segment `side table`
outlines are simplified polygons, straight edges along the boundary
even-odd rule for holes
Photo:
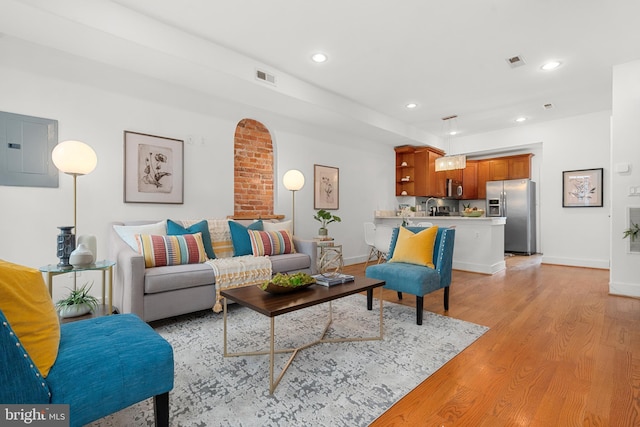
[[[79,267],[75,267],[64,269],[55,264],[50,264],[39,268],[39,271],[47,275],[47,283],[50,295],[52,296],[53,286],[53,277],[62,274],[85,271],[101,271],[102,275],[102,306],[98,308],[100,311],[99,315],[109,315],[113,313],[112,299],[113,267],[116,263],[114,261],[104,260],[102,261],[98,261],[87,266]],[[105,294],[106,272],[109,271],[108,290],[108,306],[106,303]]]
[[[318,263],[318,271],[324,275],[329,276],[342,273],[343,267],[342,245],[338,245],[332,244],[333,245],[320,246],[320,257]]]

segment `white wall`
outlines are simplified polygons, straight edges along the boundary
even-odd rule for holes
[[[640,186],[640,116],[640,60],[629,63],[614,67],[613,74],[613,107],[612,130],[612,165],[627,163],[630,167],[630,171],[626,173],[612,173],[612,189],[613,199],[611,233],[612,237],[611,252],[610,290],[612,294],[626,295],[640,297],[640,253],[629,253],[629,239],[622,239],[624,229],[628,228],[629,221],[627,212],[629,207],[640,208],[640,197],[628,195],[629,186]]]
[[[535,157],[533,175],[538,187],[539,227],[540,242],[538,251],[543,253],[543,262],[549,263],[600,268],[609,268],[609,215],[611,195],[609,191],[610,174],[610,112],[606,111],[549,122],[513,127],[498,131],[456,139],[453,143],[455,153],[511,150],[542,143],[543,160],[538,162]],[[562,171],[604,167],[604,208],[562,208]]]
[[[290,168],[300,169],[306,177],[306,186],[296,194],[296,235],[316,236],[319,223],[313,220],[313,164],[329,165],[340,169],[340,209],[336,212],[344,222],[330,225],[329,231],[343,246],[346,262],[359,261],[367,252],[361,223],[371,220],[374,209],[394,205],[394,153],[391,147],[355,139],[348,135],[332,135],[294,123],[285,130],[281,126],[282,118],[275,120],[260,111],[247,110],[232,119],[200,114],[123,95],[6,67],[0,66],[0,110],[9,112],[59,120],[59,141],[76,138],[94,147],[98,157],[98,166],[90,175],[78,177],[78,234],[96,234],[98,242],[98,256],[101,260],[107,256],[107,226],[110,221],[126,219],[180,219],[223,218],[233,213],[233,137],[237,122],[246,117],[263,122],[271,131],[275,146],[277,177],[275,212],[291,216],[291,194],[281,184],[282,175]],[[61,173],[59,188],[44,188],[0,186],[0,259],[35,267],[57,262],[55,243],[59,225],[73,225],[73,179]],[[124,129],[185,140],[184,205],[123,203],[123,133]],[[54,300],[64,292],[64,286],[57,286],[57,280]],[[190,137],[196,144],[186,143]]]

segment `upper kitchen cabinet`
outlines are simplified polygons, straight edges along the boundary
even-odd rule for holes
[[[440,158],[444,153],[431,148],[420,150],[420,158],[421,164],[426,164],[425,174],[421,178],[423,179],[417,179],[416,187],[417,195],[419,196],[438,197],[442,197],[446,196],[446,191],[445,184],[446,176],[441,172],[436,172],[435,167],[436,159]]]
[[[465,169],[462,170],[463,194],[462,199],[467,200],[478,199],[478,161],[472,160],[467,160]]]
[[[513,156],[508,157],[508,171],[509,179],[529,179],[531,174],[531,157],[534,155],[530,153],[529,154]]]
[[[508,170],[509,163],[506,158],[497,158],[495,159],[488,160],[489,164],[489,174],[490,180],[504,180],[509,179],[509,168]]]
[[[396,196],[424,196],[443,197],[445,194],[445,189],[444,176],[440,177],[435,171],[435,159],[442,156],[443,152],[430,147],[401,146],[395,147],[396,163]]]
[[[410,146],[400,146],[394,148],[396,155],[396,167],[395,180],[396,196],[415,196],[415,148]]]
[[[489,161],[483,160],[479,160],[477,166],[477,191],[478,199],[486,199],[486,182],[490,180],[489,177]]]
[[[508,156],[497,158],[479,160],[477,166],[477,198],[482,199],[486,198],[486,181],[492,181],[518,179],[530,179],[530,169],[532,153],[527,154]]]

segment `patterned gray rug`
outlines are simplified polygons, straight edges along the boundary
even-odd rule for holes
[[[273,394],[269,395],[269,355],[223,358],[223,315],[207,311],[154,323],[155,329],[173,345],[175,358],[175,388],[170,394],[171,426],[366,426],[421,382],[481,336],[489,328],[427,312],[422,326],[415,325],[415,308],[385,302],[383,310],[384,320],[384,340],[340,343],[324,343],[300,351]],[[379,305],[375,299],[373,312],[366,311],[366,298],[360,294],[333,302],[334,317],[329,337],[376,335],[378,331]],[[329,304],[325,304],[276,317],[276,346],[286,347],[305,344],[318,338],[324,328]],[[229,308],[229,352],[268,349],[269,318],[233,303]],[[150,399],[96,422],[94,426],[154,426],[152,400]],[[279,373],[289,356],[280,354],[276,359],[275,373]]]

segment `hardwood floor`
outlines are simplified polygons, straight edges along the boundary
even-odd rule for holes
[[[540,256],[523,257],[517,256],[507,258],[507,270],[492,276],[454,270],[450,294],[450,310],[445,314],[443,307],[443,290],[424,296],[424,306],[426,310],[490,327],[488,332],[422,383],[374,422],[373,426],[640,426],[640,299],[608,295],[609,271],[540,264]],[[416,299],[406,294],[400,303],[394,291],[385,291],[385,301],[413,305]],[[363,274],[364,263],[344,268],[347,273]]]

